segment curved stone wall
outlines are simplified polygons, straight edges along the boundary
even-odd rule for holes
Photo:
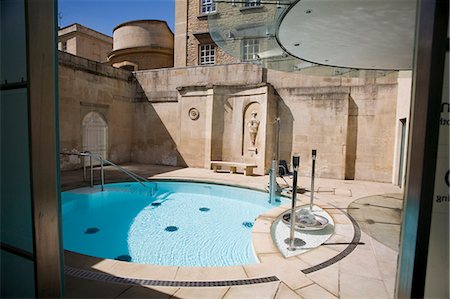
[[[108,57],[110,64],[116,67],[138,70],[164,68],[173,66],[174,37],[172,32],[165,21],[153,20],[140,20],[136,21],[132,21],[121,24],[116,27],[113,32],[113,50]]]

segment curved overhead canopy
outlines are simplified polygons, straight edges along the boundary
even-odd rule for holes
[[[252,1],[216,0],[217,12],[208,16],[209,31],[214,42],[226,52],[242,61],[246,61],[262,65],[263,67],[312,75],[331,76],[337,75],[358,76],[361,70],[376,76],[381,76],[393,70],[411,69],[412,61],[416,1],[398,0],[288,0],[277,1],[271,0]],[[253,6],[247,6],[246,2],[258,2]],[[250,47],[253,52],[251,56],[246,55]]]
[[[401,0],[319,0],[301,0],[289,8],[287,12],[282,19],[278,29],[278,39],[282,47],[292,55],[301,59],[319,64],[362,69],[377,69],[392,70],[411,69],[412,64],[416,2]]]

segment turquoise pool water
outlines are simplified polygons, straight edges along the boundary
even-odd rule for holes
[[[252,190],[212,184],[185,182],[156,182],[144,187],[137,183],[127,183],[109,184],[105,186],[105,191],[101,192],[99,187],[74,189],[62,193],[63,228],[64,248],[72,251],[97,257],[115,259],[147,264],[182,266],[226,266],[257,263],[251,244],[251,232],[254,221],[258,215],[274,207],[268,203],[268,194]]]

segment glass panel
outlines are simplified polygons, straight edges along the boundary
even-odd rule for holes
[[[261,65],[262,67],[284,71],[301,73],[307,75],[332,76],[359,77],[363,71],[364,76],[374,76],[376,77],[385,76],[393,71],[366,70],[362,70],[321,65],[299,59],[286,52],[280,45],[277,40],[277,30],[284,16],[290,8],[298,2],[297,0],[265,1],[254,1],[248,0],[242,5],[237,5],[238,1],[216,0],[216,7],[218,14],[208,15],[209,33],[216,44],[228,54],[246,61],[252,60],[252,62]],[[247,50],[243,41],[248,39],[259,40],[258,47],[248,48],[248,51],[254,51],[251,58],[246,52]],[[264,5],[264,9],[250,9],[241,10],[246,6],[253,6],[256,5]]]
[[[31,252],[33,251],[32,230],[32,219],[31,200],[30,177],[29,144],[27,88],[14,90],[1,91],[0,112],[1,110],[1,142],[2,146],[1,151],[1,241],[9,245]]]
[[[34,263],[31,261],[18,256],[14,255],[2,250],[0,259],[1,261],[1,291],[0,298],[35,298],[34,271]]]
[[[0,22],[1,65],[1,71],[0,80],[3,85],[6,79],[7,83],[21,82],[22,77],[25,81],[27,77],[26,66],[26,54],[25,37],[24,2],[19,0],[1,0],[0,3]]]

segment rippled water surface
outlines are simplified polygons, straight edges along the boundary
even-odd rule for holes
[[[101,192],[98,187],[76,189],[62,193],[64,249],[94,256],[148,264],[183,266],[225,266],[256,263],[251,243],[251,232],[256,216],[275,206],[268,204],[268,193],[239,188],[210,184],[179,182],[158,182],[149,184],[145,187],[137,183],[106,184],[105,192]]]

